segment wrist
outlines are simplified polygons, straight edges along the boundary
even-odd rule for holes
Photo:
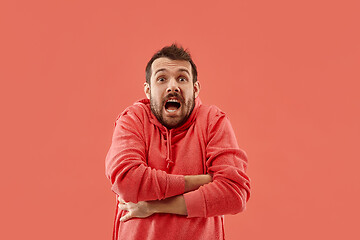
[[[179,195],[161,200],[156,200],[147,202],[149,203],[148,208],[151,213],[168,213],[182,215],[187,215],[187,212],[185,200],[183,196],[184,195]]]
[[[148,201],[148,203],[147,201],[149,213],[153,214],[155,213],[159,213],[161,212],[160,208],[160,204],[161,200],[156,200],[152,201]]]
[[[197,189],[201,186],[206,184],[212,182],[212,176],[209,174],[204,174],[202,175],[190,175],[184,176],[185,180],[185,192],[187,192],[192,191]]]

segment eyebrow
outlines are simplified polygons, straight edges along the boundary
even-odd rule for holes
[[[181,68],[177,70],[180,72],[185,72],[189,75],[190,75],[189,71],[187,69]],[[159,72],[163,71],[167,71],[167,69],[163,68],[159,69],[154,73],[154,76]]]

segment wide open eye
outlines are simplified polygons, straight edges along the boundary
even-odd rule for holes
[[[164,77],[160,77],[156,80],[159,82],[164,82],[165,80],[165,78]]]
[[[179,80],[181,82],[186,82],[187,80],[188,79],[184,77],[180,77]]]

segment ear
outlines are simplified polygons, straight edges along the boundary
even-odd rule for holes
[[[199,81],[196,81],[194,85],[194,90],[195,98],[197,98],[199,94],[201,86]]]
[[[144,92],[147,98],[150,99],[150,86],[146,81],[144,84]]]

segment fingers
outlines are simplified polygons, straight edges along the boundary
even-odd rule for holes
[[[120,221],[123,222],[124,222],[132,218],[132,215],[129,213],[120,218]]]
[[[119,195],[118,200],[120,203],[126,203]]]
[[[127,205],[122,203],[119,203],[118,205],[119,209],[128,211]]]
[[[119,219],[121,220],[119,221],[124,222],[132,218],[133,218],[132,213],[129,208],[128,204],[132,204],[130,202],[128,203],[123,200],[119,195],[118,198],[117,198],[119,202],[118,206],[120,210],[128,211],[127,214],[126,214]]]
[[[123,201],[119,196],[118,201],[119,199],[119,203],[118,205],[119,209],[126,211],[128,211],[127,214],[126,214],[122,217],[120,219],[121,222],[124,222],[132,218],[132,215],[125,201]]]

